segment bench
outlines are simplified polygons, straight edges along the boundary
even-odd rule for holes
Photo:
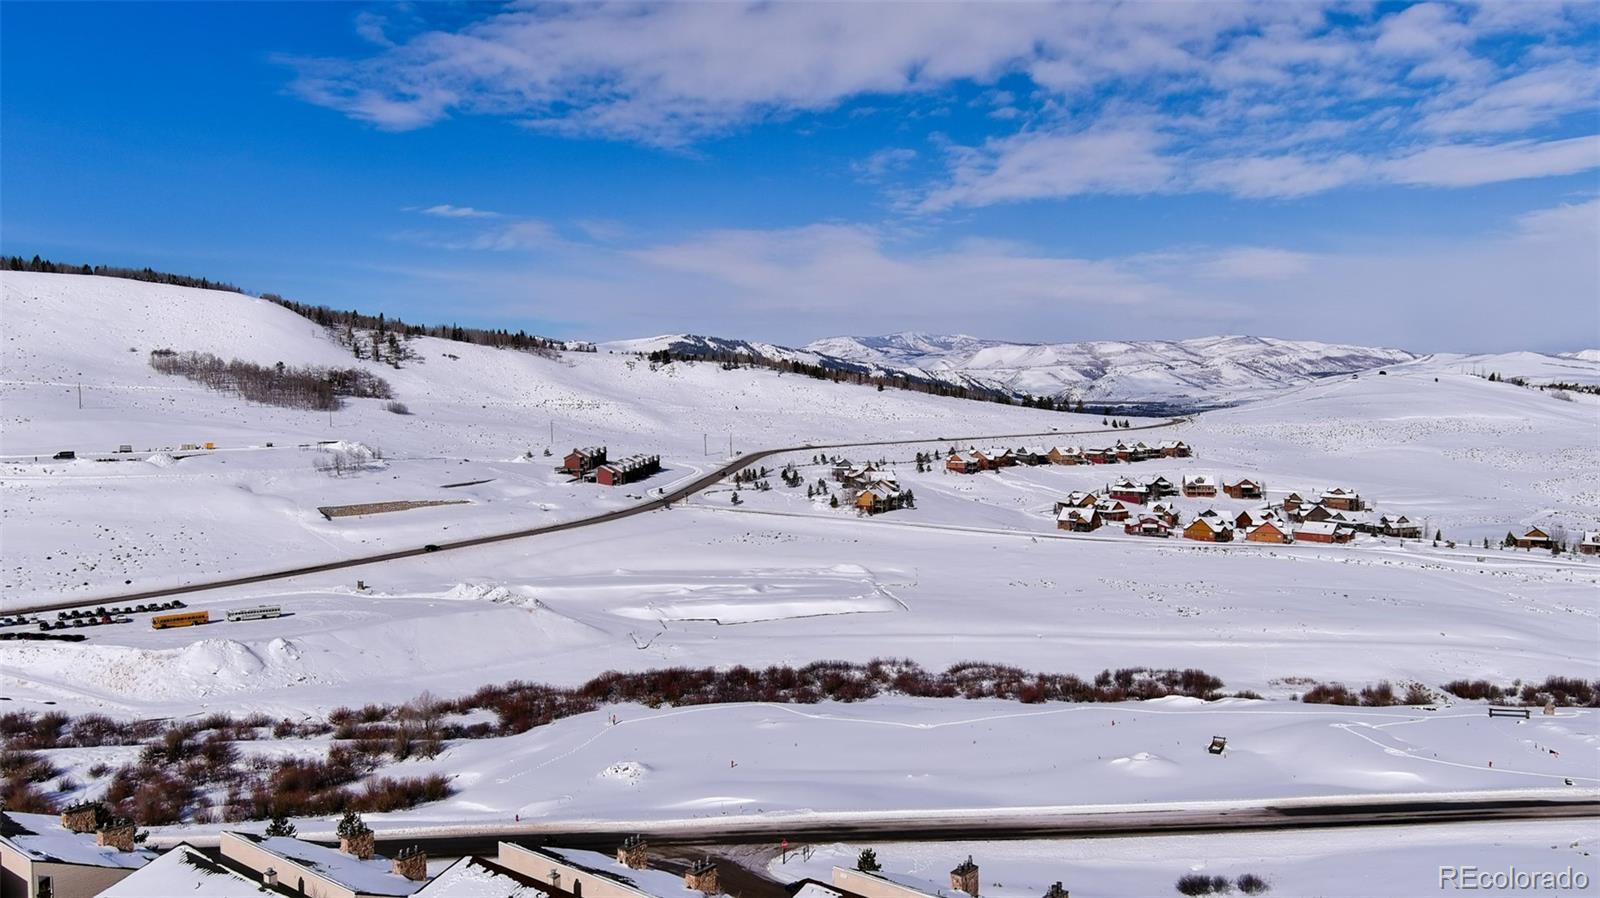
[[[1530,716],[1530,709],[1526,708],[1498,707],[1490,707],[1488,710],[1488,717],[1520,717],[1527,720]]]

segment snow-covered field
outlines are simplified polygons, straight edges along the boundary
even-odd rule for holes
[[[1595,834],[1567,823],[1517,822],[1511,823],[1345,829],[1291,832],[1071,840],[892,843],[872,845],[885,875],[935,891],[949,888],[949,870],[969,856],[979,865],[982,894],[996,898],[1037,898],[1058,881],[1074,896],[1125,896],[1129,898],[1175,894],[1174,883],[1185,874],[1221,875],[1231,881],[1252,873],[1269,883],[1269,895],[1369,898],[1450,894],[1456,889],[1441,883],[1441,874],[1463,883],[1464,867],[1473,866],[1487,876],[1508,875],[1511,871],[1585,874],[1588,888],[1484,888],[1490,895],[1592,895],[1600,885],[1600,861]],[[828,881],[833,866],[853,867],[862,845],[835,844],[776,856],[768,865],[772,877],[787,881],[807,877]]]
[[[397,764],[399,772],[449,771],[462,792],[405,819],[661,817],[837,809],[988,807],[1565,787],[1592,781],[1600,735],[1593,712],[1490,723],[1477,705],[1441,705],[1439,711],[1316,708],[1286,701],[1315,680],[1439,684],[1458,678],[1534,681],[1549,675],[1600,677],[1600,559],[1481,548],[1531,524],[1572,534],[1600,526],[1600,401],[1487,382],[1471,370],[1573,381],[1600,372],[1600,362],[1523,354],[1467,360],[1430,358],[1298,387],[1163,429],[1098,433],[1100,419],[701,364],[655,366],[625,354],[568,354],[558,359],[422,338],[403,369],[357,361],[306,319],[250,297],[100,278],[4,273],[0,399],[0,609],[275,569],[551,523],[624,506],[722,463],[729,451],[802,444],[918,440],[828,453],[889,463],[918,506],[866,519],[771,479],[771,491],[720,485],[679,507],[550,535],[183,597],[196,610],[281,604],[286,617],[154,632],[145,619],[90,629],[85,643],[0,643],[0,691],[8,710],[94,710],[135,718],[256,710],[296,717],[347,705],[455,695],[512,678],[572,685],[607,670],[908,657],[931,669],[973,659],[1089,676],[1108,667],[1200,668],[1271,703],[1038,706],[887,698],[852,706],[617,710],[576,717],[508,739],[458,744],[433,761]],[[1052,502],[1117,477],[1195,474],[1264,479],[1271,496],[1352,486],[1384,512],[1417,518],[1458,546],[1371,538],[1340,546],[1217,545],[1055,530]],[[378,400],[354,400],[332,415],[254,405],[151,370],[154,348],[203,351],[267,364],[364,366],[387,378],[413,414],[393,415]],[[1186,439],[1196,456],[1109,467],[1015,468],[972,476],[915,471],[914,452],[942,450],[963,435],[1051,432],[1062,436],[1006,440],[1009,445]],[[631,488],[570,483],[551,469],[568,448],[660,453],[667,471]],[[319,505],[458,499],[466,503],[328,521]],[[384,459],[337,478],[315,468],[319,455],[379,447]],[[795,462],[809,484],[828,473],[807,450],[761,464]],[[1233,514],[1253,503],[1178,499],[1186,517],[1209,504]],[[1199,742],[1229,734],[1230,753],[1216,759]],[[1109,866],[1105,876],[1177,875]]]

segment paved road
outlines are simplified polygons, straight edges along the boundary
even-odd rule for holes
[[[1056,431],[960,437],[941,436],[910,439],[814,444],[765,449],[745,454],[686,484],[634,506],[554,524],[403,549],[263,573],[203,581],[171,587],[37,604],[7,610],[8,614],[29,614],[103,605],[114,605],[250,584],[261,583],[509,541],[599,525],[659,509],[697,493],[729,475],[770,456],[792,452],[847,449],[867,446],[962,443],[1033,437],[1057,437],[1095,433],[1116,433],[1172,427],[1186,419],[1176,417],[1166,422],[1114,430],[1107,428],[1078,431]]]
[[[644,831],[652,845],[774,845],[785,839],[795,845],[848,841],[926,841],[979,838],[986,839],[1101,838],[1259,831],[1526,820],[1600,819],[1600,800],[1589,793],[1571,800],[1470,798],[1389,802],[1367,799],[1250,807],[1148,810],[1101,813],[1069,809],[1007,812],[987,816],[951,813],[823,814],[796,819],[764,814],[734,821],[726,818],[667,822],[649,826]],[[625,824],[574,829],[570,824],[523,823],[492,827],[470,825],[408,828],[403,832],[379,833],[379,852],[418,844],[436,858],[491,853],[499,840],[609,851],[634,829]],[[182,839],[198,847],[215,841],[215,837],[155,834],[151,841],[162,845]],[[317,840],[332,834],[307,833]]]

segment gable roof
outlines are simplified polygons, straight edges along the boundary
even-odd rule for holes
[[[153,861],[98,894],[104,898],[150,898],[154,896],[180,896],[198,898],[259,898],[263,895],[294,895],[293,891],[281,883],[275,888],[264,885],[258,876],[252,876],[207,856],[186,843],[180,843]]]
[[[415,894],[415,898],[520,898],[545,898],[570,895],[565,891],[541,883],[480,857],[465,857],[454,862]]]

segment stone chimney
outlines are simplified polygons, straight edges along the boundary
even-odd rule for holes
[[[708,895],[714,895],[720,893],[719,877],[716,866],[708,857],[699,861],[691,863],[684,876],[684,882],[687,889],[700,891]]]
[[[964,892],[975,898],[979,895],[979,869],[970,856],[951,871],[951,888]]]
[[[60,815],[60,825],[71,832],[81,834],[95,831],[98,827],[99,805],[95,803],[90,802],[71,805],[64,809]]]
[[[1046,892],[1044,898],[1070,898],[1069,891],[1064,888],[1062,881],[1057,881]]]
[[[112,847],[119,851],[130,852],[134,850],[136,833],[134,824],[128,820],[117,820],[111,822],[106,826],[96,830],[96,842],[99,847]]]
[[[635,870],[647,869],[648,863],[648,843],[642,835],[633,835],[624,839],[617,849],[616,858],[618,863]]]
[[[428,880],[427,867],[427,854],[420,847],[414,846],[398,852],[391,862],[391,872],[412,881],[422,882]]]
[[[277,886],[278,882],[278,874],[274,868],[269,867],[262,875],[262,881],[263,885],[269,888],[273,888]]]
[[[340,851],[362,860],[371,859],[375,853],[375,834],[369,830],[353,835],[340,837]]]

